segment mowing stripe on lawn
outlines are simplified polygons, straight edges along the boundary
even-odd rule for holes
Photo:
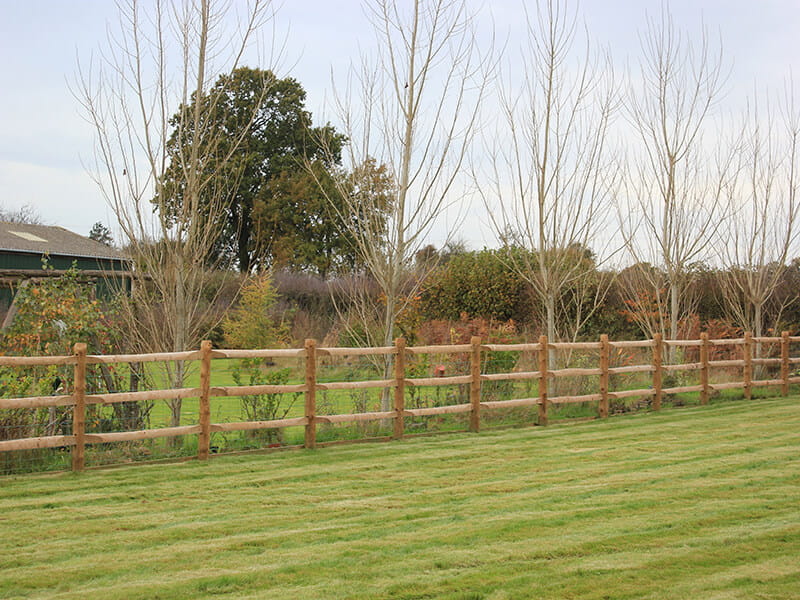
[[[654,598],[797,598],[800,578],[800,400],[791,398],[722,404],[571,425],[423,438],[377,445],[344,446],[269,455],[220,457],[210,462],[130,467],[122,470],[12,477],[0,481],[0,597],[7,598],[312,598]]]

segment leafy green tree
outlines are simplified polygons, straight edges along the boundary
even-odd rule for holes
[[[385,230],[394,191],[394,181],[387,166],[369,158],[348,172],[338,168],[334,174],[321,160],[307,160],[305,171],[284,171],[265,185],[256,201],[253,217],[257,237],[269,245],[270,267],[287,267],[296,271],[313,271],[324,279],[331,274],[344,274],[362,270],[365,265],[363,253],[359,252],[356,237],[360,223],[370,220],[370,227],[376,230]],[[344,206],[348,204],[359,204],[359,198],[369,194],[369,202],[361,203],[364,215],[356,219]]]
[[[321,171],[334,168],[339,161],[344,138],[329,125],[313,127],[311,113],[305,110],[306,93],[299,82],[289,77],[280,80],[272,71],[241,67],[219,78],[213,88],[199,98],[193,96],[190,106],[182,106],[172,120],[177,123],[184,113],[192,113],[198,100],[201,105],[201,133],[194,127],[179,127],[167,143],[171,161],[162,181],[162,199],[167,211],[176,211],[183,199],[185,178],[179,157],[183,149],[193,143],[194,139],[211,140],[212,147],[201,149],[208,158],[202,165],[203,175],[209,183],[203,193],[211,198],[224,197],[225,229],[216,242],[213,254],[237,265],[242,272],[249,272],[258,264],[269,263],[271,248],[285,246],[290,233],[299,236],[308,232],[302,229],[276,231],[263,222],[265,213],[297,186],[304,192],[305,162],[312,159]],[[292,196],[289,208],[282,207],[280,214],[296,214],[305,197]],[[317,198],[311,196],[309,206],[302,206],[300,213],[322,215],[316,208]],[[253,212],[258,203],[261,223],[257,232]],[[313,243],[313,235],[296,242],[299,246]]]
[[[305,171],[283,171],[263,186],[254,203],[253,212],[254,237],[265,250],[264,257],[267,267],[313,272],[325,279],[331,274],[353,271],[360,262],[352,237],[337,224],[339,218],[330,202],[340,200],[339,191],[326,167],[321,161],[316,160],[309,163]]]

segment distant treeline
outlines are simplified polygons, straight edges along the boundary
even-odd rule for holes
[[[399,321],[402,334],[412,339],[431,330],[430,322],[458,323],[480,319],[490,323],[511,325],[518,337],[533,339],[544,331],[543,310],[532,290],[533,283],[524,279],[508,258],[505,249],[463,250],[439,253],[430,248],[419,256],[408,277],[424,277],[423,288],[412,298],[407,298],[407,305]],[[354,286],[362,287],[363,295],[378,305],[381,301],[379,289],[367,276],[342,277],[327,281],[313,273],[276,271],[272,276],[278,296],[275,315],[290,324],[291,337],[295,340],[341,334],[347,329],[336,325],[347,319]],[[617,339],[645,339],[654,333],[648,324],[657,322],[660,301],[647,289],[636,289],[635,271],[643,269],[658,272],[652,265],[633,265],[617,271],[596,266],[590,284],[594,289],[587,291],[585,282],[581,282],[583,298],[601,297],[597,307],[580,306],[574,295],[563,305],[574,312],[582,309],[587,316],[578,333],[578,339],[595,339],[603,332]],[[689,317],[680,323],[680,337],[696,338],[703,329],[719,337],[737,336],[746,328],[730,305],[736,302],[725,282],[738,274],[697,263],[689,273],[689,297],[692,308]],[[800,331],[800,258],[796,258],[780,270],[780,281],[763,308],[764,335],[772,331]],[[565,314],[564,318],[575,318],[575,314]]]

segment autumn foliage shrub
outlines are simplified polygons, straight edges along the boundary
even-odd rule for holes
[[[417,331],[420,343],[427,345],[456,344],[465,344],[470,343],[472,336],[480,336],[482,344],[508,344],[521,343],[523,339],[514,320],[497,321],[480,317],[470,318],[466,313],[462,313],[459,319],[454,321],[440,320],[432,320],[422,323]],[[511,372],[516,367],[523,353],[512,351],[493,351],[482,353],[482,372],[487,373]],[[508,398],[514,385],[510,381],[486,382],[483,387],[484,399]],[[454,354],[452,358],[452,368],[458,373],[469,373],[469,354]],[[462,392],[462,400],[466,402],[467,390],[465,386]]]
[[[92,286],[83,280],[80,271],[73,267],[60,277],[48,277],[19,287],[15,300],[16,313],[13,322],[0,338],[0,352],[5,355],[24,356],[55,356],[72,354],[74,343],[86,342],[90,354],[113,353],[118,347],[119,331],[115,323],[113,305],[103,304],[94,297]],[[22,367],[0,367],[0,395],[7,397],[43,396],[69,393],[65,383],[72,380],[72,365]],[[52,407],[39,409],[0,410],[0,439],[54,435],[68,430],[71,419],[71,407]],[[87,393],[116,391],[122,384],[125,375],[117,370],[117,365],[90,365],[87,371]],[[117,403],[102,416],[98,407],[92,405],[87,412],[87,430],[91,431],[119,424],[130,411],[126,403]],[[138,411],[135,426],[143,426],[146,412]]]
[[[480,317],[470,317],[466,312],[462,312],[456,320],[447,320],[435,319],[424,322],[419,325],[418,336],[421,343],[427,345],[454,344],[466,344],[470,342],[472,336],[480,336],[483,343],[505,344],[520,343],[522,339],[516,323],[513,319],[502,321]]]
[[[80,272],[73,267],[60,277],[47,278],[19,288],[15,299],[16,313],[12,325],[4,332],[1,344],[3,353],[10,355],[39,356],[71,354],[73,343],[84,342],[90,345],[90,351],[96,353],[108,351],[114,344],[110,311],[92,296],[92,287],[80,281]]]

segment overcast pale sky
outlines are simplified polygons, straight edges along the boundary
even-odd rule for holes
[[[60,225],[85,236],[96,220],[115,228],[114,217],[83,165],[92,158],[93,134],[68,86],[74,80],[78,59],[85,61],[103,46],[108,25],[116,21],[116,8],[112,0],[0,0],[0,146],[0,207],[12,210],[31,203],[49,224]],[[678,27],[696,36],[701,22],[722,39],[726,56],[733,70],[723,111],[738,110],[756,85],[780,90],[793,70],[800,79],[800,0],[675,0],[668,4]],[[331,94],[331,72],[343,76],[351,60],[358,60],[359,48],[368,48],[375,39],[358,0],[285,0],[277,13],[278,28],[288,32],[283,70],[278,73],[298,79],[308,92],[308,105],[317,122],[336,119],[324,109]],[[578,10],[594,40],[609,47],[617,64],[636,63],[639,45],[638,34],[643,29],[646,13],[657,14],[662,3],[655,0],[583,0]],[[493,21],[501,39],[507,37],[510,50],[519,47],[523,14],[523,0],[487,0],[474,3],[480,10],[480,23],[487,29]],[[489,230],[478,226],[483,208],[475,205],[460,237],[473,248],[494,244]]]

